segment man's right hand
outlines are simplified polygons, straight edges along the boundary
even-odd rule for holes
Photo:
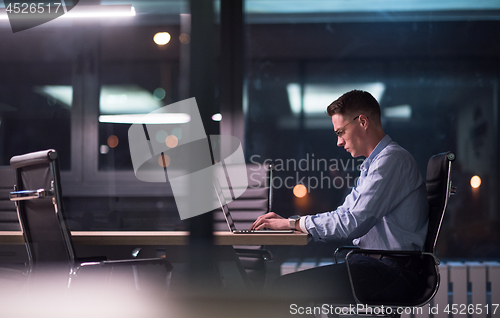
[[[252,225],[250,229],[253,230],[258,230],[267,228],[268,229],[272,229],[283,230],[290,229],[290,227],[288,219],[284,218],[273,212],[270,212],[263,215],[259,216],[255,222]]]

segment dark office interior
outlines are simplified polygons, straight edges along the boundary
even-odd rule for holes
[[[447,151],[456,153],[451,178],[458,191],[450,198],[437,247],[437,255],[442,262],[500,262],[499,151],[500,49],[500,4],[495,1],[468,1],[437,3],[429,1],[346,1],[176,0],[117,1],[80,0],[77,6],[134,5],[136,16],[119,18],[59,19],[13,34],[8,19],[0,20],[0,165],[8,166],[10,157],[46,149],[58,151],[64,208],[71,231],[191,231],[193,250],[212,245],[211,229],[228,230],[213,219],[220,210],[181,221],[169,183],[149,183],[135,179],[128,141],[129,124],[99,121],[102,115],[145,114],[157,108],[192,97],[196,99],[207,135],[231,135],[240,139],[247,164],[274,164],[272,210],[285,217],[335,210],[351,188],[345,180],[358,177],[361,162],[339,147],[326,106],[342,93],[352,89],[370,90],[381,104],[383,129],[395,141],[413,155],[424,177],[431,155]],[[291,260],[319,260],[331,258],[336,247],[350,242],[310,242],[305,246],[265,246],[275,257],[267,266],[267,283],[279,275],[283,264]],[[25,262],[24,247],[2,244],[1,262]],[[190,270],[180,265],[177,277],[174,263],[171,289],[187,280],[182,275]],[[117,257],[130,253],[128,246],[112,247],[98,246],[99,253],[109,250]],[[172,39],[165,45],[157,45],[152,38],[157,32],[168,32]],[[304,182],[309,191],[302,199],[293,195],[293,185]],[[147,253],[169,257],[169,248],[144,248]],[[480,177],[480,186],[473,187],[471,181],[474,176]],[[340,182],[320,186],[321,179]],[[220,121],[212,120],[214,113],[223,115]],[[87,245],[82,254],[93,250]],[[329,164],[320,167],[320,159]]]

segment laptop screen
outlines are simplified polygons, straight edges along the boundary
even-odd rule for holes
[[[230,230],[232,232],[236,230],[234,222],[232,218],[226,201],[221,187],[219,182],[217,178],[214,178],[213,185],[219,202],[223,213]]]

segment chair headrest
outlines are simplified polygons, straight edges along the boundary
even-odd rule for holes
[[[44,164],[49,163],[55,160],[58,156],[57,152],[53,149],[46,150],[15,156],[11,158],[10,163],[11,167],[15,169],[20,168],[27,166],[39,164]]]
[[[456,157],[453,152],[444,152],[446,153],[441,153],[433,156],[429,159],[427,169],[427,174],[426,176],[427,182],[439,179],[442,179],[443,175],[447,170],[447,166],[449,161],[454,161]]]

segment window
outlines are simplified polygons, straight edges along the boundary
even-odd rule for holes
[[[42,30],[34,30],[23,35],[14,37],[10,28],[0,27],[0,40],[3,44],[0,53],[0,164],[8,165],[11,157],[29,152],[52,148],[58,151],[60,158],[61,170],[66,171],[72,170],[71,161],[71,128],[73,88],[72,84],[73,70],[71,59],[71,44],[63,42],[56,45],[57,39],[67,35],[66,31]],[[53,56],[47,53],[48,46],[53,49]]]

